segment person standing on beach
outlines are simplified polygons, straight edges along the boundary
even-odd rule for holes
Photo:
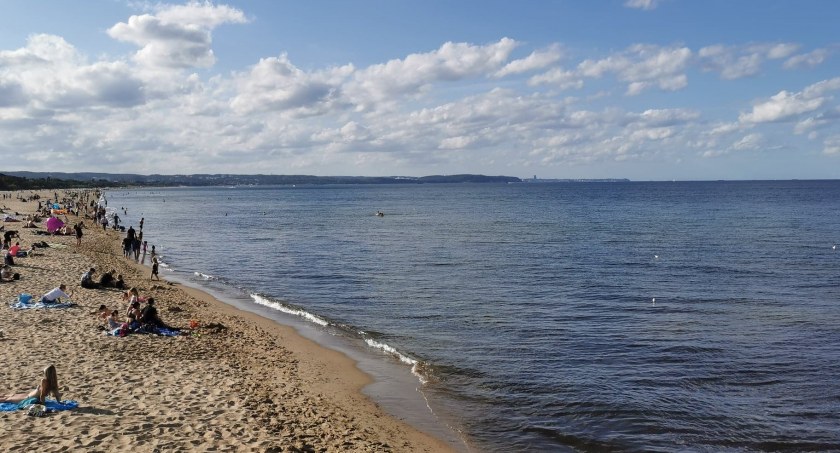
[[[83,226],[83,224],[84,223],[80,222],[74,225],[75,234],[77,239],[77,246],[81,246],[81,241],[83,234],[82,230]]]
[[[153,278],[154,279],[160,280],[158,273],[158,262],[157,257],[153,258],[152,268],[150,278],[150,282]]]

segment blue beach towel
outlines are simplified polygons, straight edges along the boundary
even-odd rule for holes
[[[55,400],[47,399],[45,402],[45,408],[57,411],[61,411],[73,409],[78,407],[78,402],[73,400],[64,400],[60,403]],[[14,411],[25,407],[19,403],[0,403],[0,411],[5,412]]]
[[[56,308],[68,308],[75,307],[77,304],[70,302],[63,303],[45,304],[40,302],[32,303],[26,303],[19,301],[17,301],[9,305],[12,309],[33,309]]]
[[[181,331],[177,330],[167,329],[158,327],[153,330],[137,330],[130,332],[131,335],[140,334],[155,334],[155,335],[171,337],[181,335]],[[106,331],[107,335],[112,336],[120,336],[120,327],[115,329]]]

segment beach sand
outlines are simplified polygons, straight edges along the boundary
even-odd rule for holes
[[[165,281],[149,281],[149,269],[123,257],[120,248],[124,233],[95,226],[86,218],[82,245],[77,247],[75,236],[43,236],[17,222],[2,222],[6,230],[19,230],[24,250],[34,242],[46,241],[51,247],[38,249],[36,255],[17,259],[13,271],[21,274],[21,280],[0,283],[0,359],[0,393],[28,391],[37,386],[46,365],[55,364],[63,399],[78,401],[80,407],[39,418],[27,416],[25,411],[0,412],[0,445],[4,451],[256,451],[427,452],[452,451],[452,447],[388,415],[360,391],[369,380],[348,357],[301,337],[293,329],[217,301],[208,294]],[[114,289],[84,289],[79,286],[80,276],[91,266],[101,272],[112,268],[145,297],[155,297],[162,320],[176,327],[187,328],[194,319],[201,327],[176,337],[135,334],[123,338],[105,335],[95,314],[101,303],[126,313],[121,291]],[[15,310],[9,306],[21,292],[38,297],[61,283],[66,284],[76,308]],[[34,192],[24,191],[2,200],[6,213],[30,214],[36,211],[38,201],[22,202],[16,197]],[[43,191],[42,200],[53,197],[53,191]],[[71,224],[83,219],[68,215]]]

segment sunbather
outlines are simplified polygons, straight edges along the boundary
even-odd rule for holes
[[[52,394],[60,404],[61,401],[59,387],[57,381],[57,373],[54,365],[49,365],[44,371],[44,376],[41,380],[39,385],[33,390],[29,392],[19,393],[11,393],[6,395],[0,399],[0,403],[19,403],[29,398],[36,398],[38,403],[43,403],[48,395]]]

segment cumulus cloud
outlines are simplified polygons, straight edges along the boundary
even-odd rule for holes
[[[840,112],[833,95],[840,87],[840,77],[815,83],[802,89],[778,86],[740,115],[724,109],[741,100],[732,99],[714,108],[725,113],[717,118],[684,104],[691,70],[718,71],[724,81],[758,73],[764,65],[794,69],[821,64],[829,55],[817,50],[801,54],[795,44],[779,43],[705,47],[698,52],[683,45],[634,45],[610,54],[570,62],[560,43],[530,50],[510,37],[483,44],[451,42],[363,67],[351,64],[307,69],[279,49],[231,72],[191,71],[214,65],[213,32],[221,25],[247,22],[243,12],[227,6],[193,2],[181,6],[159,5],[108,28],[109,37],[139,46],[126,55],[91,58],[58,36],[32,35],[22,48],[0,51],[0,152],[21,154],[21,167],[40,168],[44,162],[60,158],[83,170],[142,172],[215,172],[300,171],[323,174],[419,173],[434,169],[499,172],[498,161],[518,169],[635,160],[652,161],[686,152],[711,157],[744,150],[758,150],[775,141],[775,122],[790,121],[800,140],[824,145],[824,154],[838,154],[840,138],[824,136],[836,129]],[[626,2],[627,7],[654,8],[659,2]],[[654,96],[627,99],[653,90],[664,91]],[[166,151],[167,162],[154,158]]]
[[[145,99],[143,83],[136,78],[127,64],[117,61],[88,63],[85,57],[61,37],[40,34],[31,36],[27,41],[26,47],[17,50],[0,52],[0,106],[21,106],[28,105],[34,108],[51,110],[62,109],[94,108],[103,106],[126,107],[141,104]]]
[[[242,11],[225,5],[214,5],[209,2],[192,2],[185,5],[162,5],[154,15],[146,14],[130,17],[127,22],[121,22],[108,29],[108,35],[117,40],[133,43],[141,47],[134,57],[137,62],[147,66],[173,68],[210,67],[216,62],[211,45],[211,30],[224,23],[243,23],[247,21]]]
[[[701,48],[697,54],[701,67],[706,71],[720,73],[721,78],[728,80],[737,79],[757,75],[760,71],[763,63],[768,60],[782,59],[788,57],[798,50],[799,46],[792,43],[778,43],[774,44],[757,44],[741,46],[734,46],[714,45]]]
[[[691,60],[692,51],[686,47],[665,47],[638,44],[630,47],[626,51],[598,60],[585,60],[578,65],[578,73],[587,77],[599,78],[607,74],[615,74],[618,79],[628,83],[627,95],[636,95],[652,86],[658,86],[661,90],[672,91],[679,90],[687,86],[687,77],[685,73]]]
[[[562,57],[562,53],[558,45],[553,45],[546,49],[533,52],[525,58],[511,61],[495,74],[496,77],[502,77],[514,74],[518,74],[528,72],[545,68],[559,61]]]
[[[298,114],[311,115],[322,113],[341,103],[340,95],[342,82],[354,72],[354,68],[350,65],[322,72],[306,73],[291,63],[286,53],[277,57],[263,58],[246,73],[236,75],[237,95],[231,100],[231,106],[241,114],[256,111],[282,111],[297,110]]]
[[[403,59],[395,59],[383,64],[375,64],[355,73],[355,89],[376,100],[381,100],[396,96],[413,94],[435,82],[442,81],[456,81],[467,78],[488,75],[496,71],[503,66],[518,43],[512,39],[504,38],[496,43],[480,46],[464,43],[447,42],[434,52],[412,54]]]
[[[584,81],[576,72],[565,70],[561,68],[553,68],[553,69],[542,74],[535,75],[528,80],[528,84],[532,86],[545,85],[549,85],[560,90],[573,89],[581,89],[584,85]]]
[[[802,92],[794,93],[782,91],[773,96],[769,100],[757,103],[749,113],[742,113],[739,117],[740,121],[746,123],[758,123],[782,121],[788,120],[797,116],[815,111],[824,106],[828,100],[826,93],[840,89],[840,77],[822,81],[807,87]]]

